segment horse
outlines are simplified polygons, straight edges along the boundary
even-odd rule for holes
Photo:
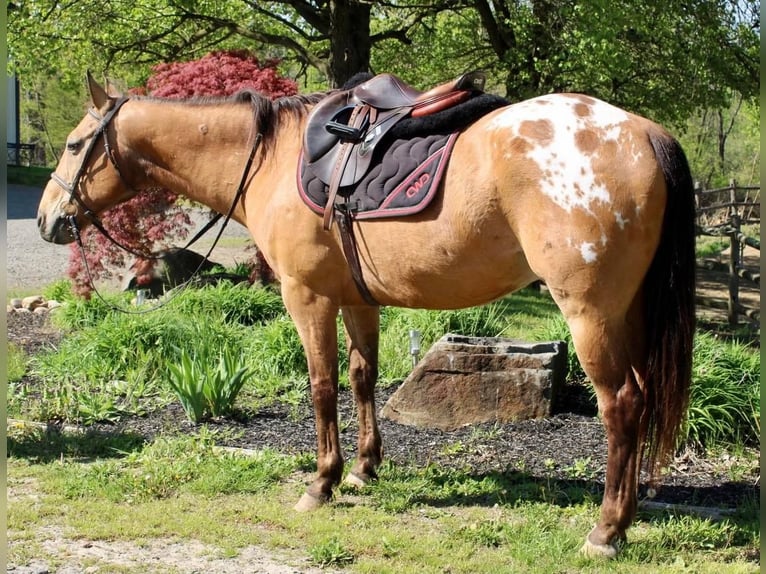
[[[378,370],[379,310],[382,305],[430,309],[454,309],[484,304],[538,280],[543,281],[568,324],[576,354],[594,388],[607,436],[607,464],[600,516],[581,549],[586,555],[616,556],[636,515],[638,482],[642,463],[653,475],[673,456],[688,405],[694,327],[694,200],[690,170],[682,148],[663,126],[583,94],[550,94],[502,107],[482,117],[459,133],[439,188],[428,207],[413,216],[354,221],[360,269],[376,305],[365,301],[355,283],[336,226],[326,231],[321,216],[307,208],[297,193],[296,173],[307,116],[322,95],[287,96],[273,101],[250,91],[229,98],[174,100],[143,97],[117,98],[88,76],[92,107],[66,141],[66,147],[39,204],[38,225],[43,240],[60,244],[73,242],[72,222],[81,228],[98,220],[98,214],[144,190],[159,185],[201,203],[245,225],[278,279],[285,306],[297,329],[307,358],[317,440],[317,471],[294,509],[307,512],[327,503],[344,476],[337,413],[338,378],[337,315],[341,313],[349,359],[348,375],[358,413],[359,429],[356,458],[344,480],[359,487],[373,481],[384,456],[373,394]]]

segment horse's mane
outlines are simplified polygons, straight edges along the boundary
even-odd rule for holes
[[[203,106],[211,106],[225,104],[250,104],[255,122],[263,138],[263,144],[267,146],[273,142],[280,117],[283,113],[296,117],[301,117],[308,113],[308,108],[314,105],[335,91],[333,90],[287,96],[283,96],[273,100],[263,94],[251,89],[245,89],[228,96],[197,96],[181,99],[152,96],[141,96],[137,99],[148,101],[174,103]]]

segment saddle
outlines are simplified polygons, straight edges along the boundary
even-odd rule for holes
[[[471,72],[424,92],[415,89],[393,75],[383,74],[374,77],[352,88],[335,93],[322,100],[312,111],[308,119],[303,144],[303,155],[308,167],[319,180],[328,186],[328,197],[324,212],[323,224],[326,231],[331,228],[339,188],[356,185],[369,170],[376,146],[397,123],[406,118],[419,118],[443,111],[464,101],[484,89],[485,75],[481,72]]]

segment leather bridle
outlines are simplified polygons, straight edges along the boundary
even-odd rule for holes
[[[114,168],[126,188],[131,188],[121,171],[109,142],[107,128],[120,109],[130,98],[123,97],[116,100],[113,106],[105,115],[101,116],[95,108],[89,108],[88,114],[95,118],[99,123],[83,153],[82,161],[71,182],[67,182],[54,171],[49,177],[69,194],[69,203],[76,203],[82,208],[83,214],[98,231],[111,242],[121,249],[137,257],[145,259],[160,259],[164,252],[154,253],[139,252],[119,242],[110,234],[94,211],[89,208],[79,192],[80,183],[99,136],[103,136],[105,154]],[[251,167],[256,151],[262,139],[262,134],[258,133],[255,137],[251,151],[241,180],[230,209],[226,216],[224,228],[232,215],[238,201],[243,194],[247,176]],[[218,222],[222,216],[221,212],[216,214],[187,244],[184,248],[188,248],[193,244]],[[66,217],[73,236],[80,244],[80,230],[74,215]]]
[[[99,123],[84,151],[82,161],[71,182],[67,182],[54,171],[49,177],[69,194],[69,204],[76,203],[82,208],[83,213],[94,227],[113,244],[136,257],[155,260],[163,257],[166,252],[148,253],[141,253],[119,242],[108,232],[95,212],[89,208],[79,193],[81,180],[99,136],[103,136],[105,153],[126,188],[131,189],[118,164],[108,141],[107,128],[120,109],[130,98],[123,97],[116,100],[111,109],[102,117],[94,107],[88,110],[89,115],[95,118]],[[240,182],[229,210],[226,215],[224,221],[204,259],[208,258],[217,244],[233,214],[237,204],[243,195],[256,152],[263,138],[259,131],[255,136]],[[77,243],[92,285],[97,295],[101,298],[100,293],[95,289],[88,265],[84,247],[75,215],[68,215],[67,220],[72,234]],[[217,212],[183,248],[187,249],[217,223],[223,215]],[[193,273],[193,277],[179,287],[189,285],[202,267],[202,262],[199,268]],[[125,310],[114,307],[117,311],[130,312]]]
[[[110,241],[120,248],[138,257],[149,259],[155,259],[159,255],[148,253],[140,253],[131,248],[120,243],[112,237],[94,211],[88,207],[81,195],[79,190],[82,177],[86,169],[92,153],[100,136],[103,136],[105,154],[125,186],[130,188],[121,171],[109,143],[107,128],[122,106],[130,99],[124,96],[116,100],[111,109],[102,117],[95,108],[89,108],[88,113],[99,122],[83,153],[81,162],[71,182],[67,182],[54,171],[49,177],[69,194],[69,203],[76,203],[82,208],[84,216]],[[79,229],[77,225],[75,215],[70,215],[67,219],[73,236],[77,239],[79,235]]]

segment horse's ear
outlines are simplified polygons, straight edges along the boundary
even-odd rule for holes
[[[105,105],[109,98],[107,92],[96,81],[88,69],[86,76],[88,87],[92,102],[96,109],[100,109]]]

